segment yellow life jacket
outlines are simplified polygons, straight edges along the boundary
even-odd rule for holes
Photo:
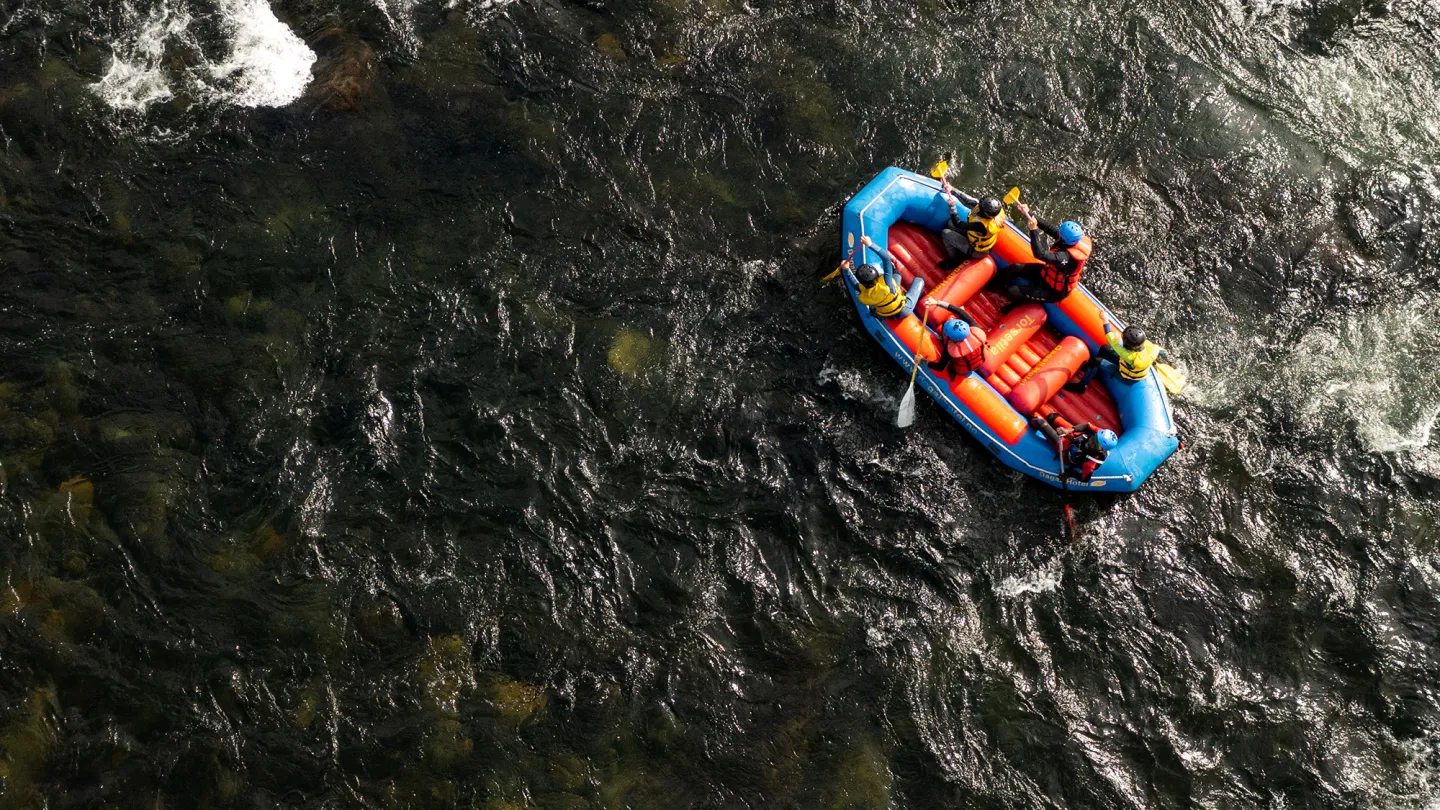
[[[1133,350],[1126,348],[1117,332],[1107,332],[1107,342],[1120,358],[1118,368],[1121,378],[1130,381],[1143,380],[1160,352],[1160,347],[1147,340],[1139,349]]]
[[[994,247],[999,233],[1005,222],[1005,215],[1003,210],[989,220],[978,215],[978,203],[969,213],[968,221],[972,223],[978,222],[985,226],[986,230],[984,234],[978,234],[971,230],[967,230],[966,234],[975,252],[988,252]]]
[[[872,307],[878,316],[887,318],[896,316],[903,310],[907,301],[906,294],[892,286],[888,277],[882,274],[868,289],[862,285],[859,289],[859,299],[861,304]]]

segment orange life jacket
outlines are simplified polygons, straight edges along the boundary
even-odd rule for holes
[[[981,366],[984,361],[986,336],[982,329],[972,327],[968,336],[964,341],[958,342],[946,339],[945,344],[945,351],[950,360],[950,369],[952,378],[957,379],[971,373]]]
[[[1068,293],[1074,290],[1080,280],[1085,265],[1091,252],[1092,244],[1090,237],[1086,234],[1076,245],[1067,247],[1066,251],[1075,261],[1075,266],[1070,272],[1066,273],[1060,267],[1047,263],[1043,264],[1040,275],[1046,286],[1058,292]]]

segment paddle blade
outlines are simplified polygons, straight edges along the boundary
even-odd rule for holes
[[[903,428],[907,428],[913,424],[915,420],[915,397],[913,381],[905,393],[903,397],[897,413],[896,422],[897,427]]]
[[[1173,395],[1179,395],[1184,389],[1188,382],[1185,374],[1171,365],[1157,362],[1155,368],[1157,375],[1168,392]]]
[[[1006,205],[1012,205],[1018,202],[1020,197],[1020,189],[1017,187],[1012,187],[1012,189],[1007,193],[1003,199],[1003,203]]]
[[[953,153],[947,152],[940,161],[933,165],[930,171],[930,176],[934,179],[942,179],[948,174],[949,168],[949,162],[952,157]]]

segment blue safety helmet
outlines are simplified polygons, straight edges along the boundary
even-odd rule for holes
[[[968,323],[958,318],[953,318],[946,322],[942,328],[942,332],[947,339],[958,342],[966,340],[969,337],[971,329]]]
[[[1106,429],[1101,429],[1096,435],[1099,446],[1107,453],[1115,449],[1118,444],[1118,437],[1112,430]]]
[[[1084,230],[1078,222],[1067,220],[1059,226],[1058,231],[1061,241],[1068,246],[1075,246],[1085,235]]]

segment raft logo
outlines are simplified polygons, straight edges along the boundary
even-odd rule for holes
[[[990,344],[991,352],[1002,355],[1008,354],[1010,344],[1016,340],[1022,332],[1035,323],[1035,319],[1027,312],[1012,326],[1001,325],[1005,330],[997,339]]]

